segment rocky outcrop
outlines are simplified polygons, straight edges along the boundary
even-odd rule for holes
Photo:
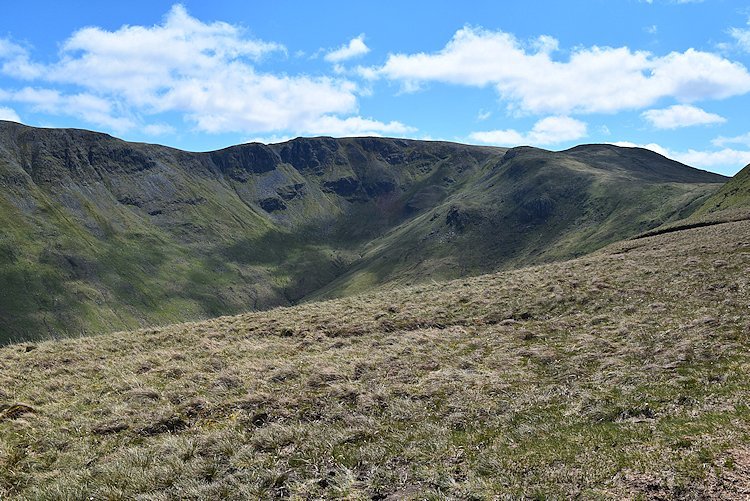
[[[277,211],[286,210],[287,208],[286,204],[279,198],[270,197],[261,200],[260,199],[258,203],[261,208],[267,212],[272,213]]]
[[[268,172],[276,168],[276,165],[282,161],[274,150],[263,144],[254,143],[251,144],[233,147],[211,153],[210,158],[223,174],[236,181],[245,183],[254,174],[258,174]]]

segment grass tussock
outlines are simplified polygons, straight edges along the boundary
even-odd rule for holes
[[[170,327],[53,342],[15,344],[0,349],[0,427],[0,497],[24,499],[215,499],[219,498],[482,499],[498,496],[512,498],[735,498],[748,494],[750,426],[750,222],[733,222],[623,242],[581,259],[479,277]],[[28,406],[28,412],[12,412],[12,406]]]

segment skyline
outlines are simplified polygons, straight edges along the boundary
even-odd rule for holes
[[[476,2],[462,9],[445,2],[388,3],[354,9],[339,1],[317,6],[294,2],[273,5],[220,2],[207,6],[192,2],[133,2],[99,11],[93,2],[72,2],[62,5],[39,1],[11,6],[0,30],[0,117],[34,126],[87,128],[102,131],[128,140],[158,143],[193,151],[211,150],[249,141],[278,142],[298,136],[351,136],[376,135],[504,146],[530,145],[558,151],[582,143],[607,143],[648,148],[695,167],[731,175],[750,162],[750,125],[745,117],[750,101],[750,10],[736,1],[625,0],[616,2],[595,1],[558,4],[551,2],[515,3],[498,7],[491,2]]]

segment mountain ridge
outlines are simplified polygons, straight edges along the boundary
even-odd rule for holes
[[[377,287],[456,277],[576,256],[689,214],[727,180],[721,176],[697,170],[648,153],[602,145],[582,146],[568,154],[526,147],[506,148],[387,138],[300,138],[272,145],[253,143],[196,153],[145,143],[130,143],[105,134],[77,129],[41,129],[0,121],[0,222],[6,230],[0,239],[0,291],[0,339],[21,339],[126,329],[272,307],[317,298],[351,294]],[[640,165],[651,161],[653,173]]]

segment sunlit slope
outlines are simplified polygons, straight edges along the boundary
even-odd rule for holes
[[[267,498],[286,496],[306,498],[490,498],[494,496],[571,498],[742,498],[750,486],[749,411],[750,373],[750,222],[735,222],[626,241],[578,259],[477,277],[168,327],[53,342],[17,344],[0,349],[0,497],[14,499],[73,498]]]

